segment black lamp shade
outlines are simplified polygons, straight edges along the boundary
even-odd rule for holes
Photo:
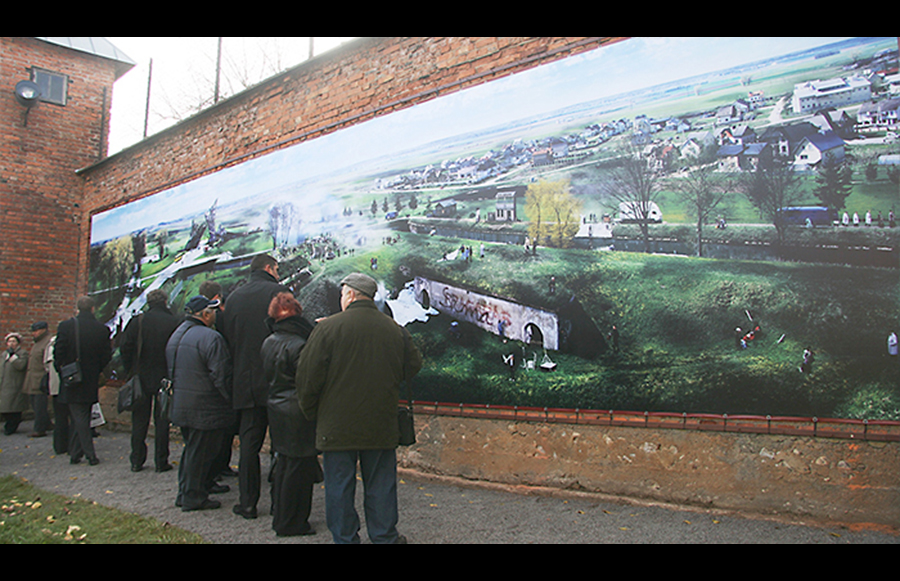
[[[37,103],[41,95],[40,90],[37,84],[28,80],[18,81],[15,87],[15,96],[17,101],[23,106],[30,107]]]

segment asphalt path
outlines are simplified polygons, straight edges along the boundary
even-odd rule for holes
[[[851,528],[835,524],[789,522],[719,511],[660,505],[604,496],[522,487],[511,487],[435,477],[401,469],[399,476],[400,532],[413,544],[573,544],[577,543],[672,544],[898,544],[900,537],[888,532]],[[70,497],[78,497],[155,519],[199,534],[214,544],[330,544],[332,540],[325,523],[324,492],[320,485],[314,491],[311,522],[317,534],[311,536],[278,538],[271,529],[269,490],[265,487],[258,507],[260,517],[250,521],[233,514],[230,508],[238,502],[237,478],[227,477],[221,481],[232,489],[215,497],[222,501],[221,509],[185,513],[174,506],[177,487],[177,470],[158,474],[150,467],[136,474],[129,470],[130,434],[102,430],[94,441],[101,464],[69,464],[68,456],[55,456],[50,437],[29,439],[31,422],[26,420],[12,436],[0,435],[0,474],[21,476],[38,488]],[[362,506],[362,485],[357,488],[357,504],[363,523],[360,535],[367,544]],[[174,464],[180,459],[182,444],[172,441],[170,459]],[[263,475],[268,475],[269,457],[262,455]],[[237,452],[231,463],[236,466]]]

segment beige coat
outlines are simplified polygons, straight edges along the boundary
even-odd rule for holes
[[[34,343],[28,359],[28,364],[22,392],[27,395],[36,395],[40,393],[40,387],[41,381],[45,373],[44,360],[44,352],[50,341],[51,336],[49,332],[45,332],[43,336]]]
[[[0,359],[0,413],[7,413],[22,412],[29,409],[28,398],[21,392],[26,373],[28,361],[28,352],[20,347],[11,354],[8,350],[4,350]]]

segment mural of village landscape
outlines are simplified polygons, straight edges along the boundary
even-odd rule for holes
[[[351,271],[367,272],[379,281],[379,305],[410,331],[427,362],[413,384],[415,400],[566,408],[900,419],[900,370],[895,346],[900,324],[897,212],[900,208],[900,88],[897,38],[706,39],[634,38],[474,87],[287,148],[92,217],[90,284],[101,318],[117,333],[144,305],[148,291],[162,287],[176,313],[208,278],[222,283],[226,295],[246,280],[251,257],[265,251],[279,258],[284,283],[292,288],[310,320],[339,312],[339,280]]]

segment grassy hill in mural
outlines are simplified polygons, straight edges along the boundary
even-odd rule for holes
[[[415,382],[417,400],[533,406],[743,414],[896,417],[900,408],[898,363],[886,357],[885,338],[898,324],[895,305],[898,271],[808,264],[715,260],[627,253],[541,249],[536,257],[528,256],[520,246],[487,244],[485,259],[441,260],[460,240],[403,233],[399,243],[328,264],[301,293],[301,302],[315,293],[317,286],[352,270],[367,270],[371,256],[379,258],[378,277],[390,288],[399,288],[414,275],[446,280],[463,287],[541,307],[557,308],[574,295],[604,334],[615,324],[621,332],[620,353],[607,352],[592,361],[559,351],[548,354],[558,366],[552,373],[518,367],[513,379],[502,357],[515,351],[518,361],[541,361],[544,353],[522,344],[503,343],[499,337],[463,323],[459,339],[449,333],[451,319],[445,314],[408,327],[426,357],[426,366]],[[805,347],[811,347],[817,356],[812,374],[804,375],[797,370]],[[744,350],[736,346],[735,327],[749,330],[759,324],[760,329]],[[552,295],[547,283],[552,275],[559,281]]]

